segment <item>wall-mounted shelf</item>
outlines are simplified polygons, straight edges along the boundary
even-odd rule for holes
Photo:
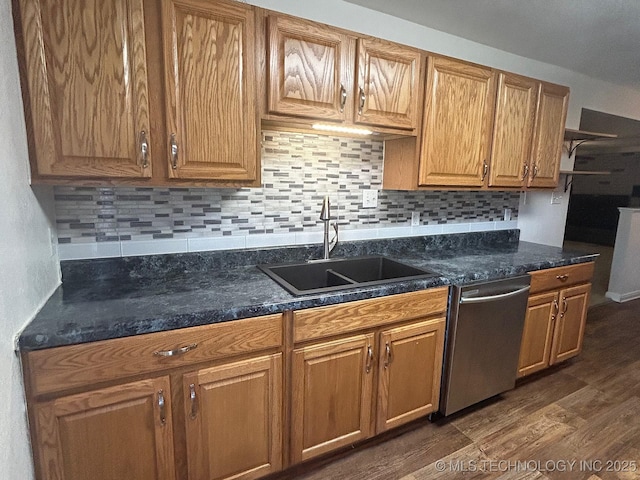
[[[565,179],[564,190],[566,194],[570,185],[572,184],[574,175],[609,175],[612,173],[609,171],[578,171],[562,170],[558,173],[565,175]]]
[[[565,129],[564,137],[564,141],[569,142],[568,152],[570,158],[577,148],[582,144],[586,142],[596,140],[617,138],[616,134],[601,133],[577,130],[569,129]]]

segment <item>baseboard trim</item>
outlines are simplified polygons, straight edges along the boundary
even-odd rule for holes
[[[640,290],[626,293],[619,293],[608,291],[606,292],[605,296],[616,302],[621,303],[633,300],[640,298]]]

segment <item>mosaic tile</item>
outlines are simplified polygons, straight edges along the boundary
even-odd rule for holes
[[[362,208],[362,190],[382,188],[383,142],[374,140],[350,139],[319,135],[269,131],[263,131],[262,141],[263,188],[229,189],[170,187],[166,188],[136,187],[85,187],[55,186],[54,195],[59,243],[85,243],[92,240],[97,242],[178,238],[196,238],[321,231],[323,227],[318,215],[324,195],[330,195],[333,213],[342,230],[354,230],[364,226],[380,228],[406,226],[410,221],[412,212],[419,211],[422,225],[502,221],[504,208],[512,209],[512,220],[517,218],[520,193],[515,192],[439,191],[409,192],[380,190],[377,208]]]

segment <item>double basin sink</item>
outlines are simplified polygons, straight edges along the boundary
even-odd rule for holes
[[[259,265],[259,268],[293,295],[304,295],[322,293],[366,286],[377,285],[394,282],[426,278],[437,276],[435,273],[401,263],[383,256],[369,256],[365,257],[342,258],[325,260],[318,260],[295,264]]]

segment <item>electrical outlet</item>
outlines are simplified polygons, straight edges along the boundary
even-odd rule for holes
[[[418,226],[420,223],[420,212],[412,212],[411,221],[411,226]]]
[[[368,190],[362,190],[363,197],[362,198],[364,208],[373,208],[377,207],[378,199],[378,190],[372,189]]]
[[[563,193],[554,191],[551,195],[551,202],[549,202],[553,205],[558,204],[560,204],[563,198]]]
[[[504,213],[503,220],[506,221],[510,221],[512,212],[511,209],[507,208],[504,209]]]

